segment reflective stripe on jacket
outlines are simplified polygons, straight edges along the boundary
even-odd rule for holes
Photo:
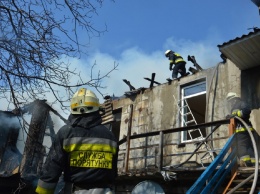
[[[243,156],[239,159],[245,162],[250,162],[251,160],[250,156],[248,155],[244,155],[246,156]]]
[[[114,141],[109,139],[101,138],[95,138],[91,137],[87,138],[83,137],[72,137],[74,138],[69,138],[64,140],[63,143],[63,148],[70,156],[70,166],[79,167],[97,168],[101,168],[112,169],[113,165],[112,164],[113,157],[116,153],[117,147],[117,143]]]
[[[43,194],[53,194],[55,190],[57,183],[48,183],[41,180],[39,180],[38,183],[36,190],[36,193]]]
[[[176,53],[174,53],[176,57],[175,60],[174,64],[175,62],[175,64],[179,62],[185,62],[183,58],[182,58],[180,54]]]
[[[181,62],[185,62],[186,64],[186,61],[182,58],[180,54],[176,53],[171,53],[173,54],[170,54],[169,58],[170,64],[175,64]]]

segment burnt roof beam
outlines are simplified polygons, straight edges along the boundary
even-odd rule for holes
[[[155,73],[152,73],[152,75],[151,79],[149,78],[143,78],[151,82],[150,84],[150,88],[152,88],[154,84],[155,83],[159,85],[161,84],[153,79],[155,79]]]

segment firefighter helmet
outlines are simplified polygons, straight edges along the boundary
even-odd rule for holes
[[[99,110],[100,107],[99,100],[94,93],[90,90],[83,88],[81,88],[74,94],[71,100],[70,109],[71,107],[71,114],[82,114],[94,112]]]
[[[229,101],[235,98],[236,98],[240,97],[235,93],[233,92],[229,92],[226,97],[226,100]]]
[[[166,50],[165,52],[165,56],[168,57],[169,53],[174,52],[171,50]]]

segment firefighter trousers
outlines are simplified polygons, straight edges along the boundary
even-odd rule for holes
[[[250,164],[258,161],[257,157],[256,159],[255,156],[253,146],[249,133],[246,131],[242,132],[237,132],[236,135],[236,141],[237,153],[239,160],[241,160],[247,164],[251,165]],[[256,142],[258,154],[259,156],[259,136],[256,131],[252,131],[253,136]]]

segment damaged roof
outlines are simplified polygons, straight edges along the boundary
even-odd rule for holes
[[[236,37],[236,38],[224,43],[220,45],[218,45],[220,52],[223,54],[235,64],[240,70],[244,70],[258,66],[260,66],[260,29],[258,28],[254,28],[253,31],[247,34],[240,37]]]

